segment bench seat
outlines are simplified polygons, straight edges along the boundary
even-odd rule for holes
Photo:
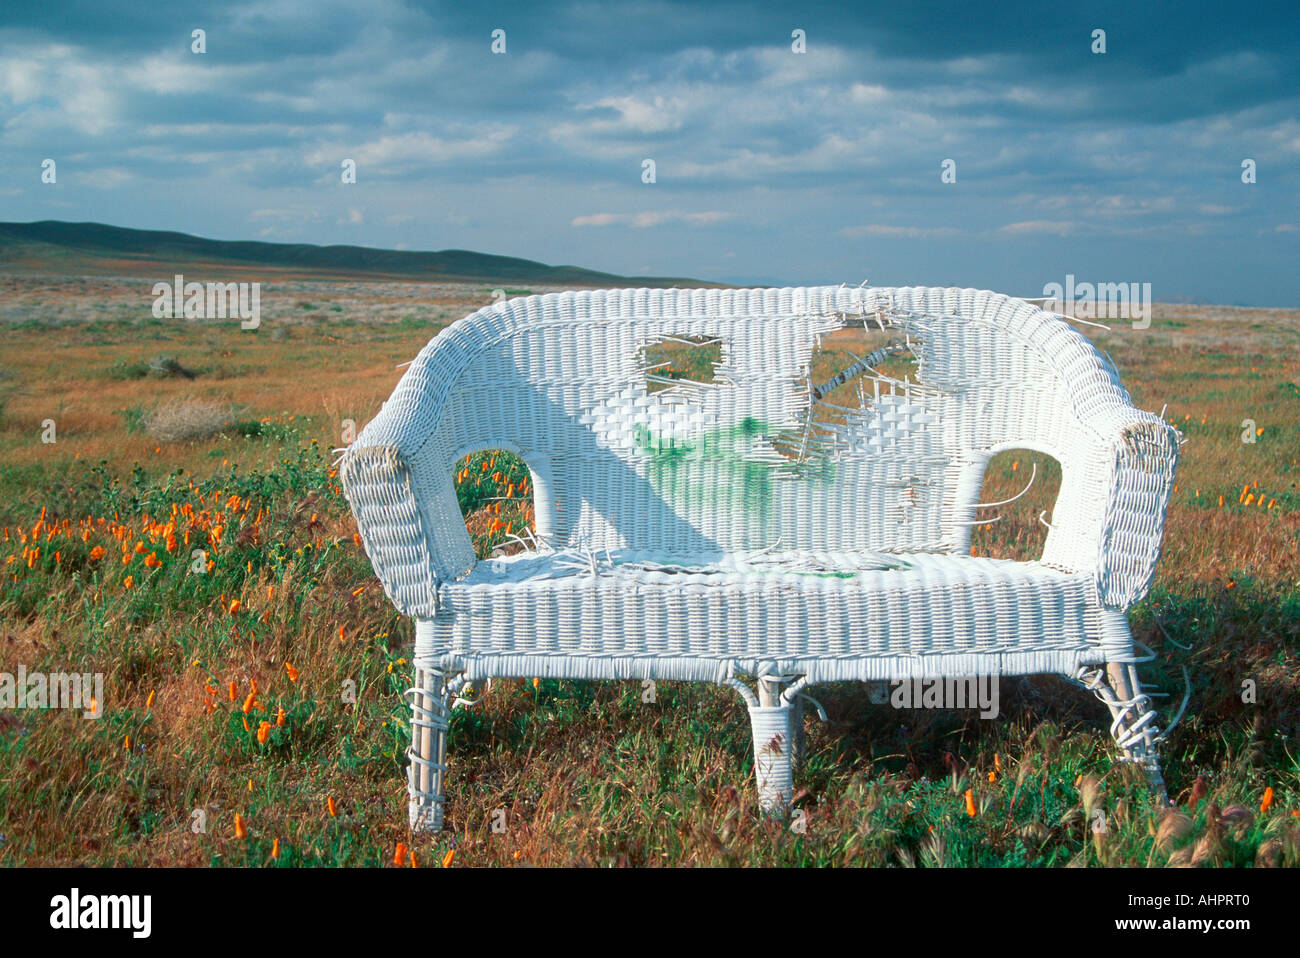
[[[794,553],[680,557],[645,551],[590,552],[568,549],[481,560],[465,578],[439,585],[439,612],[428,624],[436,646],[451,652],[447,663],[474,673],[476,656],[484,655],[493,675],[623,678],[657,677],[715,681],[729,666],[756,673],[759,663],[772,663],[816,682],[1031,672],[1070,672],[1083,664],[1105,661],[1106,619],[1089,572],[1066,572],[1034,562],[929,554]],[[574,656],[581,658],[583,676],[574,676]]]

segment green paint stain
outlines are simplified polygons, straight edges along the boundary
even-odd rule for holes
[[[709,482],[708,493],[723,504],[765,522],[770,519],[774,498],[774,482],[817,482],[828,484],[834,477],[834,465],[826,459],[810,459],[800,463],[757,461],[753,458],[758,442],[763,438],[789,446],[803,437],[798,429],[780,429],[753,417],[746,417],[735,425],[704,431],[688,440],[655,435],[646,427],[639,425],[633,433],[636,451],[649,460],[649,479],[658,494],[668,502],[688,500],[694,492],[698,498],[701,481]]]

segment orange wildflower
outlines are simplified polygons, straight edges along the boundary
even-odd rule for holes
[[[248,714],[253,709],[255,701],[255,693],[250,692],[243,702],[242,708],[243,714]]]
[[[133,577],[129,575],[125,577],[123,584],[125,589],[130,590],[133,585]]]
[[[1274,797],[1274,789],[1269,785],[1264,792],[1260,807],[1261,813],[1267,813],[1273,803]]]
[[[97,561],[103,558],[105,551],[102,546],[97,545],[89,552],[89,559],[92,561]]]
[[[147,698],[146,703],[146,708],[152,708],[155,701],[156,691],[151,690]]]
[[[281,727],[285,724],[285,713],[282,706],[277,709],[276,722],[276,726]]]
[[[400,841],[396,843],[396,848],[392,863],[397,866],[401,866],[405,860],[408,847]]]
[[[280,856],[280,846],[279,839],[277,838],[273,840],[271,855],[273,860],[277,860]]]
[[[230,681],[228,687],[228,692],[230,701],[235,701],[237,696],[236,685],[235,681]]]
[[[247,837],[247,830],[243,819],[241,813],[235,813],[234,820],[235,835],[237,839],[242,840]]]
[[[977,815],[977,811],[973,796],[973,789],[967,789],[965,793],[965,805],[966,811],[969,816],[974,817]]]
[[[442,867],[446,868],[450,866],[454,860],[455,856],[455,849],[449,849],[442,859]]]
[[[144,563],[147,568],[156,568],[162,566],[162,562],[158,558],[155,553],[151,553],[145,558]]]
[[[330,817],[337,817],[337,806],[333,797],[332,796],[327,798],[327,810]]]
[[[257,737],[258,743],[264,745],[268,739],[271,726],[270,722],[262,721],[258,728]]]
[[[295,682],[298,680],[299,674],[298,670],[290,663],[286,662],[285,667],[288,677],[291,682]]]

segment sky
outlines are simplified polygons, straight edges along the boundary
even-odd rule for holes
[[[739,284],[958,285],[1033,296],[1051,282],[1150,283],[1154,300],[1273,306],[1300,306],[1300,9],[1293,4],[939,3],[538,3],[258,0],[248,3],[0,2],[0,221],[84,220],[212,237],[412,249],[468,249],[631,275],[679,276]],[[56,160],[56,182],[41,182],[44,159]],[[341,182],[347,159],[355,161],[356,183]],[[1245,160],[1254,160],[1255,183],[1242,182]],[[195,29],[203,29],[206,52],[193,53]],[[504,31],[504,53],[492,52],[496,30]]]

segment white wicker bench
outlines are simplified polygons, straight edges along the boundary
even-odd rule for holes
[[[789,802],[806,688],[836,681],[1058,672],[1095,691],[1110,707],[1118,746],[1159,780],[1154,714],[1138,680],[1126,609],[1150,587],[1180,438],[1160,417],[1134,409],[1113,365],[1064,321],[1022,300],[967,288],[819,288],[590,291],[522,297],[484,308],[442,330],[416,358],[381,411],[343,454],[342,482],[376,573],[397,610],[416,619],[410,788],[411,827],[430,831],[442,826],[449,704],[465,686],[493,677],[709,681],[734,686],[750,705],[760,806],[779,811]],[[1011,448],[1036,450],[1060,461],[1062,479],[1042,558],[1030,563],[970,556],[984,467],[995,453]],[[538,546],[522,554],[476,562],[453,484],[454,463],[483,449],[510,449],[531,469]],[[867,374],[868,387],[834,407],[809,372],[813,351],[831,332],[864,323],[896,336],[918,363],[916,382],[899,383],[872,372],[898,345],[875,351],[844,377]],[[721,344],[715,382],[650,389],[645,348],[673,337],[707,338]],[[756,678],[757,695],[737,677]]]

